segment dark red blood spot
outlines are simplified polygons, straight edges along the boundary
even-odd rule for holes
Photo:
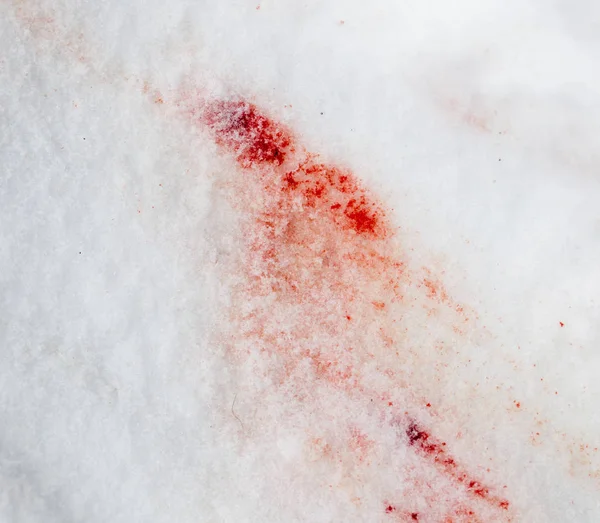
[[[395,512],[396,508],[394,506],[390,505],[388,505],[385,510],[386,513],[391,513]]]
[[[428,433],[419,429],[415,422],[410,422],[406,431],[406,433],[409,439],[409,442],[412,446],[417,444],[421,445],[421,442],[425,442],[430,437]]]
[[[415,521],[418,521],[419,517],[418,513],[411,513],[411,519]]]
[[[560,327],[564,327],[565,324],[563,322],[559,322],[560,326]]]
[[[257,108],[252,104],[242,101],[213,101],[207,105],[202,114],[201,118],[204,123],[215,132],[217,143],[232,151],[236,156],[237,160],[245,167],[250,167],[256,164],[265,163],[280,165],[285,159],[292,144],[291,136],[282,127],[258,112]]]
[[[377,211],[371,208],[370,207],[363,197],[358,201],[352,198],[347,204],[344,213],[350,220],[354,229],[359,233],[364,233],[366,232],[374,234],[378,223]]]

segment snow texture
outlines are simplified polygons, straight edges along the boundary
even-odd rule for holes
[[[593,1],[359,1],[126,0],[2,0],[0,8],[0,352],[0,521],[10,523],[129,523],[528,522],[600,522],[600,270],[600,76],[600,9]]]

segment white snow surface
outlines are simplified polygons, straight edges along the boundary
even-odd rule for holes
[[[378,1],[106,0],[2,0],[0,10],[0,522],[128,522],[371,522],[424,521],[600,522],[600,74],[600,7],[592,1]],[[232,355],[232,312],[249,305],[235,301],[242,276],[235,265],[243,254],[242,212],[229,201],[229,185],[241,168],[202,128],[180,114],[180,92],[247,99],[293,132],[300,144],[327,162],[349,168],[385,205],[414,267],[432,267],[453,299],[477,311],[477,327],[451,355],[429,348],[405,361],[407,390],[390,392],[447,446],[468,472],[510,502],[509,511],[481,504],[394,431],[381,410],[369,410],[373,391],[383,391],[383,378],[364,362],[364,385],[353,392],[320,379],[279,383],[277,362],[251,343]],[[412,348],[431,339],[457,343],[449,327],[433,316],[405,335]],[[478,516],[454,510],[447,498],[425,494],[438,486],[477,508]],[[366,435],[368,460],[346,441],[347,430]],[[272,322],[280,324],[293,305],[275,305]],[[437,415],[418,402],[425,397],[439,410]],[[404,513],[401,505],[412,499],[416,508]],[[388,361],[379,351],[374,366]]]

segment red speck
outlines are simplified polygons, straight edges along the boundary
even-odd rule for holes
[[[559,322],[560,326],[560,327],[564,327],[565,324],[563,322]]]
[[[515,401],[514,403],[517,408],[520,408],[521,406],[520,402]]]
[[[392,513],[396,511],[396,508],[392,505],[388,505],[385,510],[386,513]]]
[[[419,517],[418,513],[411,513],[411,519],[415,521],[418,521]]]
[[[430,405],[432,404],[428,403],[427,402],[426,407],[430,408],[432,406]]]

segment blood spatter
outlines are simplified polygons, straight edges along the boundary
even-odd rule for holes
[[[359,234],[381,237],[389,235],[382,206],[370,198],[352,173],[346,170],[314,161],[314,155],[305,154],[293,169],[282,172],[280,180],[273,180],[285,195],[284,201],[293,198],[300,198],[305,206],[314,208],[327,209],[331,218],[341,227]],[[235,155],[237,161],[245,168],[265,166],[281,166],[295,149],[293,137],[283,126],[261,114],[255,105],[242,101],[223,101],[219,100],[201,104],[192,110],[193,116],[213,131],[217,143]]]
[[[448,446],[412,420],[409,411],[431,411],[430,403],[412,399],[410,371],[406,371],[406,361],[418,361],[421,346],[434,346],[439,353],[444,349],[443,333],[458,337],[469,319],[464,307],[454,302],[438,278],[430,270],[410,268],[384,202],[376,196],[348,169],[322,162],[317,154],[305,150],[287,128],[262,113],[254,104],[239,100],[212,100],[190,109],[190,116],[211,133],[218,146],[237,161],[240,176],[229,181],[233,206],[240,212],[242,233],[239,262],[230,272],[236,274],[231,309],[228,314],[228,344],[240,347],[236,359],[264,357],[261,373],[269,372],[271,382],[305,405],[315,387],[344,394],[349,399],[370,405],[373,397],[386,398],[374,415],[383,431],[401,431],[397,444],[407,446],[418,460],[441,476],[440,484],[453,486],[451,491],[434,492],[417,472],[411,476],[415,492],[422,490],[431,514],[415,510],[408,495],[386,504],[384,513],[398,521],[479,521],[477,510],[497,511],[494,519],[505,522],[509,503],[470,475],[447,450]],[[382,444],[377,431],[356,428],[352,419],[339,420],[350,432],[350,438],[329,435],[328,452],[319,454],[321,460],[329,460],[337,466],[349,458],[355,464],[346,468],[350,476],[362,467],[386,464],[373,453]],[[431,321],[438,322],[434,330],[422,330]],[[397,404],[404,414],[389,413]],[[311,441],[324,441],[319,435],[310,435]],[[473,500],[472,506],[464,504],[465,495]]]
[[[335,167],[312,161],[309,155],[307,160],[301,163],[292,171],[285,173],[282,190],[291,197],[301,198],[302,204],[308,207],[324,209],[340,227],[362,235],[369,235],[373,237],[384,237],[390,234],[385,221],[385,214],[381,205],[370,199],[355,178],[350,172]]]
[[[503,510],[508,510],[510,505],[508,500],[493,494],[490,489],[479,481],[471,477],[462,467],[458,465],[454,458],[450,456],[446,443],[433,438],[430,433],[423,429],[412,420],[406,428],[406,435],[408,439],[409,445],[413,447],[427,459],[434,463],[444,474],[451,478],[458,484],[464,487],[468,493],[489,503],[494,505]]]

